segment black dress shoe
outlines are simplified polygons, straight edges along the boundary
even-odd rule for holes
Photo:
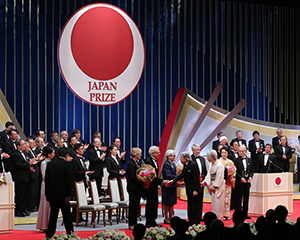
[[[246,218],[247,219],[251,219],[251,217],[247,215]]]
[[[15,213],[15,217],[25,217],[24,213]]]
[[[164,218],[164,224],[170,224],[170,222],[167,222]]]

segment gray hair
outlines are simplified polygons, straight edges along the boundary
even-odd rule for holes
[[[244,151],[245,150],[247,149],[245,145],[240,145],[238,149],[240,150],[242,147]]]
[[[278,130],[281,130],[282,131],[281,127],[280,129],[279,127],[276,131],[277,134]]]
[[[174,150],[170,149],[168,150],[167,150],[165,155],[168,159],[168,156],[175,154],[176,156],[176,152]]]
[[[209,156],[209,157],[214,159],[217,160],[217,152],[214,150],[210,150],[207,152],[207,156]]]
[[[242,133],[242,131],[241,130],[237,130],[235,133],[237,136],[238,133]]]
[[[219,140],[220,142],[225,139],[226,139],[226,142],[228,142],[228,138],[226,136],[222,136]]]
[[[20,146],[22,141],[25,141],[20,138],[16,139],[15,142],[16,146]]]
[[[62,137],[57,137],[55,140],[55,141],[57,144],[60,140],[64,140],[63,139]]]
[[[159,147],[155,146],[151,146],[149,149],[149,153],[151,157],[152,153],[156,151],[157,150],[159,150]]]
[[[195,144],[192,145],[192,151],[193,151],[195,147],[199,147],[200,149],[200,146],[199,145],[195,143]]]
[[[142,151],[140,148],[136,147],[134,148],[132,148],[130,152],[130,154],[133,158],[134,157],[138,154],[143,152]]]
[[[42,138],[38,137],[37,136],[35,141],[38,143]]]
[[[190,156],[189,152],[185,151],[181,153],[181,154],[183,158],[189,160],[187,161],[191,161],[191,154]]]

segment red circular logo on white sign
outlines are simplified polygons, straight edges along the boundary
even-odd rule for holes
[[[81,99],[89,103],[96,105],[110,105],[121,101],[131,94],[139,82],[143,71],[145,59],[144,44],[140,33],[136,25],[133,21],[124,11],[119,8],[109,4],[98,3],[86,6],[77,11],[68,21],[63,29],[59,40],[58,49],[58,58],[60,71],[66,83],[72,92]]]
[[[274,183],[276,187],[280,187],[282,183],[282,181],[281,177],[275,177],[274,182]]]

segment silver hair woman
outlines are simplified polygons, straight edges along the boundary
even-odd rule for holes
[[[170,220],[172,219],[174,210],[174,206],[177,202],[177,190],[176,192],[177,187],[176,183],[172,183],[167,189],[164,184],[163,186],[162,184],[162,203],[164,207],[164,217],[165,215],[164,223],[166,224],[170,224]],[[165,156],[166,156],[166,160],[162,168],[163,179],[166,180],[171,180],[177,176],[176,173],[176,166],[174,163],[176,156],[175,151],[170,149],[171,150],[167,150]]]

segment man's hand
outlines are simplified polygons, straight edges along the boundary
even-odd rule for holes
[[[32,172],[36,172],[34,168],[32,167],[30,167],[30,171]]]
[[[124,157],[126,153],[126,151],[125,151],[120,154],[120,158],[124,158]]]
[[[83,145],[85,152],[86,150],[89,146],[89,144],[85,144],[84,147]]]
[[[86,171],[87,176],[88,175],[90,175],[95,172],[93,171]]]
[[[252,182],[252,178],[250,176],[247,181],[247,183],[251,183]]]
[[[283,154],[282,158],[285,159],[287,158],[285,154]]]
[[[1,154],[3,158],[10,158],[10,155],[6,153],[3,153]]]
[[[193,197],[197,196],[198,194],[198,192],[197,191],[193,191]]]
[[[105,152],[101,154],[100,159],[103,160],[104,160],[104,159],[106,155],[106,153]]]
[[[243,178],[241,178],[241,182],[244,183],[246,183],[246,180]]]

